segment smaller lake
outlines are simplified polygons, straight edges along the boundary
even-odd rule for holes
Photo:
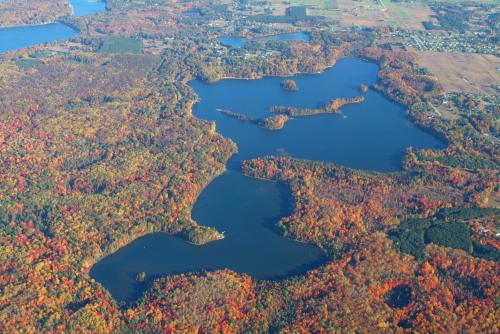
[[[76,16],[82,16],[91,14],[95,13],[104,12],[106,9],[105,3],[104,1],[96,0],[69,0],[70,3],[73,8],[74,12],[73,15]]]
[[[61,23],[52,23],[54,24],[21,26],[17,27],[0,28],[0,53],[16,50],[26,47],[70,38],[78,35],[77,31]],[[98,0],[69,0],[74,10],[74,16],[81,16],[106,11],[105,2]]]
[[[11,51],[34,45],[60,40],[66,39],[77,36],[78,32],[66,25],[59,23],[53,23],[55,24],[40,25],[24,26],[8,28],[0,28],[0,53]]]
[[[240,37],[223,37],[220,39],[220,43],[225,46],[231,47],[231,48],[235,49],[243,47],[246,45],[247,41],[282,41],[286,42],[293,41],[310,41],[311,38],[310,35],[304,32],[297,32],[295,33],[281,34],[266,36],[258,38],[252,39],[248,39]]]

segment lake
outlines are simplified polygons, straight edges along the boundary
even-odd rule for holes
[[[34,45],[46,43],[66,39],[77,36],[78,32],[71,28],[61,23],[52,23],[54,24],[38,25],[34,25],[5,28],[0,28],[0,53],[3,53]],[[85,0],[71,0],[70,2],[73,7],[75,16],[80,16],[105,11],[105,5],[103,1]]]
[[[162,233],[154,233],[138,239],[97,263],[91,270],[90,275],[108,289],[117,300],[132,301],[140,296],[154,277],[196,271],[228,268],[237,272],[246,273],[257,279],[279,279],[302,273],[327,261],[325,253],[317,247],[285,239],[274,227],[279,218],[291,214],[292,206],[289,188],[283,184],[254,179],[241,175],[239,166],[242,160],[270,155],[285,154],[300,158],[331,162],[359,169],[389,172],[400,170],[402,157],[407,147],[424,148],[443,148],[444,143],[413,125],[405,116],[404,108],[392,102],[378,92],[369,90],[363,103],[343,107],[343,115],[319,115],[290,120],[282,130],[272,131],[260,128],[252,123],[240,121],[222,114],[218,109],[224,109],[258,118],[268,116],[270,107],[276,105],[303,107],[318,107],[332,98],[357,96],[360,84],[376,83],[377,65],[356,59],[345,58],[323,73],[314,75],[299,74],[293,77],[299,88],[299,92],[286,92],[279,86],[283,78],[271,77],[258,80],[225,80],[212,84],[196,81],[189,83],[201,99],[192,109],[195,116],[216,123],[218,132],[238,144],[238,153],[229,160],[227,172],[217,178],[202,192],[193,209],[192,216],[200,225],[214,227],[220,231],[225,231],[225,239],[202,246],[191,245],[178,237]],[[134,279],[138,273],[145,271],[149,280],[145,283],[139,283]]]
[[[41,44],[74,37],[78,35],[77,31],[61,23],[53,23],[55,24],[40,25],[24,26],[8,28],[0,28],[0,53],[11,51],[38,44]]]
[[[106,10],[105,3],[104,1],[98,0],[71,0],[69,1],[74,10],[73,15],[76,16],[82,16],[91,14],[96,13],[103,12]]]
[[[251,42],[253,40],[258,41],[282,41],[286,42],[293,41],[310,41],[311,38],[310,35],[304,32],[298,32],[294,33],[291,33],[272,35],[262,37],[253,39],[250,39]],[[235,49],[240,48],[246,45],[248,39],[242,37],[232,36],[234,37],[227,36],[220,39],[220,43],[225,46]]]

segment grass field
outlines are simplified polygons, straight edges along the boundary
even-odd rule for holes
[[[320,9],[309,9],[309,15],[316,16],[321,16],[326,17],[332,19],[337,19],[341,18],[341,16],[340,12],[336,10]]]
[[[383,26],[392,25],[404,28],[415,29],[423,29],[422,21],[428,21],[433,13],[429,6],[421,2],[411,3],[394,3],[387,0],[380,0],[376,1],[368,0],[359,1],[345,0],[338,0],[339,6],[342,12],[342,18],[345,24],[354,24],[364,26]]]
[[[419,65],[423,66],[435,74],[442,85],[447,92],[465,92],[491,94],[495,94],[496,90],[492,85],[500,85],[500,59],[493,55],[489,55],[457,53],[446,53],[426,51],[424,52],[418,52],[418,61]]]
[[[138,54],[142,52],[142,48],[143,46],[142,41],[134,38],[122,37],[106,37],[102,42],[98,50],[99,53],[127,53]]]
[[[429,6],[423,2],[409,3],[395,3],[388,0],[291,0],[286,2],[286,6],[307,6],[309,15],[328,17],[332,19],[339,19],[347,25],[374,26],[383,26],[392,25],[412,29],[423,29],[421,21],[428,21],[433,13]],[[272,7],[276,10],[282,10],[285,3],[283,0],[271,0]],[[500,0],[484,0],[487,1],[500,1]]]
[[[298,5],[302,5],[314,7],[324,9],[333,9],[335,1],[333,0],[291,0],[290,3],[291,4],[295,6]]]
[[[20,68],[28,68],[35,67],[43,62],[39,61],[41,60],[33,59],[27,59],[21,58],[23,59],[19,59],[15,60],[16,65]]]
[[[331,18],[339,18],[339,13],[336,9],[336,0],[291,0],[287,1],[283,0],[270,0],[271,6],[274,10],[274,15],[283,15],[287,7],[300,6],[307,6],[307,11],[309,16],[323,16]]]

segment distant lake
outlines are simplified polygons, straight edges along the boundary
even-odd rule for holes
[[[8,28],[0,28],[0,53],[11,51],[38,44],[41,44],[58,40],[61,40],[77,36],[79,34],[75,30],[61,23],[53,23],[55,24],[40,25],[24,26]]]
[[[78,32],[71,28],[61,23],[52,23],[54,24],[38,25],[34,25],[6,28],[0,28],[0,53],[16,50],[29,46],[67,39],[78,35]],[[75,16],[80,16],[105,11],[105,2],[94,0],[70,0],[70,3],[73,7]]]
[[[299,92],[286,92],[279,87],[283,78],[271,77],[258,80],[224,80],[214,84],[197,81],[189,83],[201,99],[192,109],[195,116],[216,123],[218,132],[236,143],[239,151],[228,163],[228,171],[216,179],[204,189],[193,208],[192,215],[199,225],[215,227],[218,231],[225,231],[225,239],[202,246],[194,246],[177,237],[163,233],[154,233],[138,239],[97,263],[91,270],[90,275],[108,289],[116,299],[130,301],[139,297],[154,277],[195,271],[228,268],[237,272],[246,273],[257,279],[279,279],[302,273],[327,261],[326,254],[317,247],[285,239],[275,228],[276,221],[292,212],[292,206],[289,188],[284,184],[253,179],[242,175],[239,167],[242,160],[270,155],[288,154],[294,157],[324,161],[361,169],[388,172],[400,170],[402,157],[407,147],[424,148],[443,148],[444,143],[413,125],[405,116],[405,110],[376,91],[368,90],[364,103],[345,106],[342,115],[320,115],[290,120],[281,131],[269,131],[221,114],[217,109],[224,109],[258,118],[268,116],[270,107],[276,105],[303,107],[316,107],[333,98],[358,96],[359,84],[372,84],[376,82],[377,65],[356,59],[345,58],[321,74],[311,75],[301,74],[293,77],[299,88]],[[146,283],[135,282],[136,274],[145,271],[150,280]]]
[[[71,0],[69,1],[72,6],[74,10],[74,16],[82,16],[91,14],[95,13],[104,12],[106,9],[105,3],[104,1],[96,0]]]
[[[304,32],[295,32],[297,33],[292,33],[272,35],[262,37],[253,39],[250,39],[258,41],[260,40],[269,41],[310,41],[311,38],[310,35]],[[231,37],[227,36],[220,39],[220,43],[225,46],[227,46],[235,49],[240,48],[246,45],[248,39],[241,37]]]
[[[220,43],[225,46],[237,49],[242,47],[246,44],[247,40],[246,38],[236,37],[223,37],[220,39]]]

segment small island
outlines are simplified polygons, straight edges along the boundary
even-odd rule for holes
[[[274,115],[270,116],[258,121],[259,126],[269,130],[279,130],[283,128],[286,123],[289,119],[288,115],[280,114],[278,115]]]
[[[262,119],[255,119],[243,114],[233,112],[229,110],[218,109],[221,113],[229,117],[245,122],[250,122],[268,130],[277,130],[282,129],[289,118],[287,115],[282,114],[269,116]]]
[[[361,84],[359,87],[359,91],[361,94],[365,94],[368,90],[368,86],[365,84]]]
[[[188,241],[196,245],[203,245],[213,241],[224,239],[224,234],[210,227],[199,226],[195,226],[185,233],[185,237],[186,237]]]
[[[350,104],[362,103],[364,100],[364,96],[359,96],[352,98],[339,98],[328,101],[326,104],[319,108],[300,108],[281,106],[274,106],[270,108],[270,111],[278,114],[259,119],[252,118],[246,115],[223,109],[217,109],[218,111],[227,116],[244,122],[250,122],[268,130],[279,130],[283,128],[290,117],[297,117],[308,116],[327,113],[335,113],[339,114],[341,107]]]
[[[281,106],[275,106],[271,107],[270,111],[276,113],[285,114],[292,117],[297,117],[314,115],[326,113],[340,113],[340,108],[346,105],[351,104],[361,103],[365,100],[363,96],[358,96],[354,98],[339,98],[328,101],[323,107],[317,108],[300,108]]]
[[[283,80],[280,85],[280,86],[283,90],[291,92],[295,92],[299,90],[298,86],[295,80],[287,79],[289,80]]]
[[[146,274],[144,271],[139,273],[136,276],[136,281],[142,283],[146,281]]]

